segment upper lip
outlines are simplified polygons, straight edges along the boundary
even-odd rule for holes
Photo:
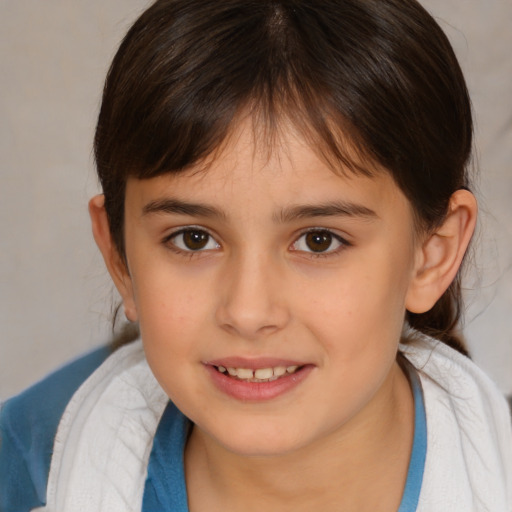
[[[213,360],[205,361],[204,364],[214,366],[222,366],[226,368],[241,368],[254,370],[268,368],[298,366],[304,366],[306,363],[290,359],[284,359],[272,357],[248,358],[232,356],[228,357]]]

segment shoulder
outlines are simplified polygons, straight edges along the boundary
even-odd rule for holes
[[[20,394],[6,401],[0,409],[0,511],[19,512],[44,504],[46,497],[46,487],[53,447],[54,438],[62,415],[70,399],[83,382],[103,363],[110,353],[109,347],[102,347],[66,365]]]
[[[489,419],[501,420],[506,425],[510,424],[510,411],[504,395],[500,392],[494,382],[470,359],[438,340],[419,334],[412,339],[410,344],[400,346],[402,353],[411,361],[418,371],[423,382],[430,382],[434,384],[461,407],[467,407],[470,402],[473,407],[478,405],[477,409],[490,414]]]
[[[55,438],[46,494],[48,510],[62,510],[62,503],[73,503],[77,510],[103,510],[106,502],[110,510],[125,510],[127,503],[141,503],[146,477],[148,460],[156,431],[163,412],[169,402],[169,398],[154,376],[146,360],[141,340],[120,348],[99,367],[74,394],[62,415]]]
[[[428,446],[422,497],[433,507],[443,504],[453,506],[455,510],[508,510],[512,503],[512,438],[511,413],[505,398],[488,376],[469,359],[437,340],[419,334],[409,345],[401,346],[401,350],[417,369],[424,393],[427,427]]]

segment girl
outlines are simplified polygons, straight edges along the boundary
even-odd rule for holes
[[[462,74],[448,41],[436,23],[415,0],[158,0],[141,16],[124,39],[108,74],[95,139],[96,161],[103,194],[92,199],[89,206],[94,236],[121,297],[126,317],[140,328],[140,338],[110,353],[104,348],[76,362],[4,405],[1,418],[0,499],[1,511],[218,511],[222,510],[429,511],[512,511],[512,440],[508,407],[491,382],[468,359],[457,329],[461,306],[458,271],[475,227],[477,206],[468,188],[467,168],[472,140],[470,103]]]

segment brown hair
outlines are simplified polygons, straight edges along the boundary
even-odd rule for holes
[[[444,220],[452,192],[468,186],[467,167],[472,147],[472,120],[470,103],[463,75],[447,38],[432,17],[414,0],[158,0],[141,15],[124,39],[108,72],[95,139],[95,155],[112,235],[120,253],[124,256],[123,219],[125,185],[128,177],[146,178],[184,170],[212,153],[225,139],[240,113],[248,110],[272,130],[284,116],[288,118],[326,159],[354,172],[371,172],[360,161],[376,162],[388,170],[413,206],[420,227],[428,232]],[[436,337],[465,353],[464,347],[456,332],[461,310],[460,283],[458,278],[429,313],[406,315],[411,327]],[[357,163],[347,150],[347,140],[360,156]]]

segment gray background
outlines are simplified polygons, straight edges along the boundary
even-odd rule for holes
[[[0,0],[0,397],[5,399],[67,360],[109,339],[111,304],[117,300],[91,237],[86,206],[88,198],[98,190],[92,161],[92,138],[105,72],[123,34],[148,2],[137,0]],[[512,176],[512,0],[424,0],[424,5],[434,14],[452,40],[467,77],[474,104],[477,123],[477,164],[481,173],[476,185],[482,211],[479,231],[469,261],[468,290],[467,337],[475,360],[490,374],[504,392],[512,394]]]

